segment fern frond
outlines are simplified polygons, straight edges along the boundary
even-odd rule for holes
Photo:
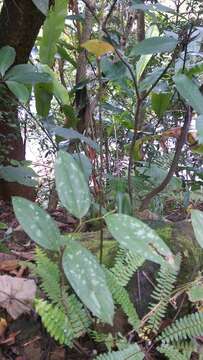
[[[68,346],[72,346],[72,342],[74,338],[74,333],[70,322],[68,318],[62,310],[56,305],[51,304],[46,301],[39,299],[38,298],[35,302],[35,307],[37,312],[40,316],[43,324],[51,336],[62,345],[63,344],[64,344]]]
[[[131,301],[128,294],[127,290],[120,285],[117,279],[113,273],[109,270],[106,269],[105,271],[107,283],[112,295],[114,300],[116,304],[120,305],[126,315],[127,315],[129,323],[131,324],[134,329],[138,330],[138,329],[140,325],[140,320],[134,306]]]
[[[137,344],[131,344],[133,345],[129,345],[126,349],[119,351],[110,352],[96,357],[95,360],[127,360],[125,359],[134,360],[141,360],[144,358],[144,354],[141,351]]]
[[[158,340],[161,340],[163,344],[175,343],[189,339],[191,339],[195,336],[199,336],[203,334],[203,313],[201,313],[197,312],[183,317],[181,319],[177,320],[171,325],[166,328],[158,338]]]
[[[171,294],[174,288],[174,284],[176,280],[181,259],[179,255],[176,257],[177,270],[176,270],[166,263],[162,265],[159,272],[157,276],[157,284],[151,296],[156,302],[150,303],[150,309],[152,313],[149,319],[148,323],[151,328],[154,332],[158,331],[161,321],[164,317],[170,300]]]
[[[60,274],[59,269],[56,263],[53,262],[47,255],[47,254],[38,247],[36,249],[36,254],[35,258],[36,262],[36,266],[34,270],[37,276],[39,276],[41,281],[40,285],[41,289],[45,292],[49,299],[54,303],[60,303],[61,296],[60,281]]]
[[[115,276],[121,286],[126,286],[133,275],[137,270],[140,266],[142,266],[145,260],[144,257],[141,256],[130,251],[127,251],[121,248],[120,248],[118,252],[116,257],[116,261],[114,266],[111,270],[112,272]]]
[[[175,360],[173,359],[180,360],[188,360],[191,358],[185,354],[180,353],[176,348],[170,345],[165,345],[167,346],[159,347],[157,350],[161,353],[165,355],[169,360]]]
[[[60,343],[71,347],[74,339],[79,337],[85,333],[90,324],[90,321],[86,313],[81,304],[77,299],[74,294],[69,296],[67,301],[68,305],[68,315],[61,307],[52,304],[40,299],[35,299],[35,304],[36,312],[40,315],[43,324],[49,333],[54,339]]]

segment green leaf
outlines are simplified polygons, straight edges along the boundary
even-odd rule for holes
[[[69,129],[58,126],[57,126],[52,129],[52,130],[55,134],[61,137],[69,140],[72,139],[78,139],[82,142],[86,143],[87,144],[97,151],[99,151],[99,148],[97,143],[92,140],[92,139],[85,136],[81,134],[77,131],[72,129]]]
[[[153,93],[152,96],[152,108],[153,110],[159,118],[163,116],[165,112],[168,108],[170,103],[171,95],[168,93]]]
[[[189,295],[189,300],[192,302],[198,302],[203,300],[203,285],[201,284],[197,284],[199,285],[194,285],[192,288],[187,291],[188,297]]]
[[[88,186],[84,175],[76,161],[71,155],[63,151],[59,151],[55,164],[55,172],[56,188],[61,202],[64,206],[71,214],[80,219],[88,212],[90,205],[90,195]]]
[[[69,95],[67,90],[58,80],[54,71],[49,68],[49,66],[45,65],[40,65],[40,67],[41,71],[48,74],[52,81],[52,83],[53,89],[52,87],[53,94],[58,101],[63,105],[65,105],[69,104]]]
[[[108,229],[114,238],[119,242],[121,246],[141,255],[146,259],[150,260],[159,264],[163,264],[166,260],[174,267],[176,267],[173,254],[163,240],[159,237],[155,231],[138,219],[132,217],[124,214],[113,214],[105,217],[105,219]]]
[[[191,209],[191,214],[192,224],[196,239],[200,246],[203,248],[203,212],[199,211],[200,210],[193,209],[192,211]]]
[[[9,46],[5,46],[0,49],[0,72],[2,76],[3,77],[10,66],[14,63],[15,59],[16,53],[15,49]]]
[[[198,137],[198,142],[199,144],[203,144],[203,115],[201,115],[197,117],[196,122],[196,126]]]
[[[135,56],[139,55],[152,54],[168,52],[170,52],[177,46],[178,42],[177,40],[171,37],[151,37],[140,42],[133,48],[130,54],[130,56]]]
[[[128,345],[128,347],[123,349],[119,351],[114,351],[103,354],[96,357],[95,360],[143,360],[144,358],[144,354],[139,347],[137,343],[132,344]]]
[[[0,222],[0,230],[4,230],[8,228],[8,225],[4,223]]]
[[[63,60],[65,60],[71,64],[72,64],[74,68],[77,68],[77,62],[72,58],[64,47],[57,45],[57,51]]]
[[[5,82],[9,89],[16,97],[21,103],[27,103],[29,99],[30,94],[28,90],[25,85],[22,84],[15,81],[9,81],[9,80]]]
[[[32,0],[36,7],[46,16],[48,12],[49,6],[49,0]]]
[[[38,115],[43,116],[41,117],[46,117],[48,116],[51,104],[51,101],[53,97],[53,83],[37,83],[34,88],[35,96],[35,100],[36,108]]]
[[[55,0],[55,4],[52,7],[45,21],[43,28],[43,36],[40,42],[40,62],[48,65],[52,68],[54,61],[54,57],[57,51],[57,46],[56,44],[64,28],[65,19],[67,12],[67,0]]]
[[[0,178],[2,178],[7,181],[12,182],[17,182],[20,184],[32,187],[36,186],[38,184],[36,180],[37,175],[32,168],[30,168],[26,166],[19,166],[21,165],[16,166],[12,166],[8,165],[9,166],[0,166]]]
[[[137,82],[138,81],[139,81],[144,71],[152,56],[152,54],[148,54],[150,55],[145,55],[141,56],[139,60],[136,65]],[[146,34],[146,38],[149,38],[160,35],[159,34],[159,30],[156,24],[150,26],[147,31]]]
[[[131,9],[136,10],[149,11],[164,12],[174,14],[176,13],[175,10],[174,10],[169,7],[158,3],[159,4],[143,4],[139,3],[137,4],[133,4],[131,7]]]
[[[34,84],[42,82],[44,83],[51,82],[52,80],[51,76],[45,72],[38,71],[38,68],[30,64],[20,64],[11,68],[11,70],[6,74],[5,79],[6,80],[16,81],[25,84]]]
[[[192,106],[197,113],[202,114],[203,114],[203,97],[198,87],[194,82],[193,80],[189,79],[186,75],[182,74],[177,74],[179,75],[174,76],[174,81],[177,89],[181,96],[186,100],[188,104]]]
[[[55,223],[52,219],[49,214],[48,214],[41,208],[36,204],[26,199],[19,197],[13,197],[12,200],[14,211],[17,219],[21,225],[23,229],[29,236],[29,237],[39,245],[47,249],[55,251],[59,250],[60,238],[60,233]]]
[[[106,281],[105,275],[95,256],[94,257],[92,253],[77,242],[73,240],[69,240],[69,242],[64,252],[62,261],[65,274],[72,287],[78,296],[87,307],[94,315],[98,317],[104,322],[112,324],[113,320],[114,311],[114,307],[112,297],[110,292],[107,286]]]

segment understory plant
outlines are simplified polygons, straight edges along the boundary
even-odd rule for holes
[[[168,308],[174,295],[175,284],[181,263],[181,256],[173,254],[169,248],[154,230],[138,219],[122,213],[107,213],[102,218],[106,223],[108,230],[120,246],[113,267],[108,268],[98,262],[97,257],[81,243],[79,230],[85,222],[91,203],[91,196],[86,179],[77,161],[69,154],[63,151],[59,151],[55,164],[55,175],[56,187],[60,201],[67,210],[79,220],[79,224],[74,233],[61,234],[54,220],[38,205],[20,197],[13,197],[13,205],[16,217],[25,231],[36,244],[36,260],[33,270],[40,280],[40,286],[46,296],[35,298],[35,310],[40,315],[43,324],[51,336],[61,344],[72,347],[77,339],[87,333],[97,342],[103,341],[110,351],[95,357],[99,360],[123,360],[130,359],[139,360],[144,359],[146,352],[150,352],[150,347],[156,352],[172,360],[176,359],[189,360],[194,349],[193,339],[203,334],[203,314],[200,310],[176,320],[161,331]],[[143,265],[146,260],[152,261],[160,266],[157,277],[157,283],[153,291],[151,304],[149,304],[149,313],[144,319],[140,319],[126,289],[127,284],[137,270]],[[94,327],[96,321],[112,325],[117,306],[121,308],[126,315],[134,335],[133,340],[116,337],[109,346],[109,337],[105,334],[99,333]],[[202,232],[203,214],[195,210],[192,215],[194,229],[198,241],[203,247]],[[188,289],[191,301],[196,302],[200,283],[196,283]],[[199,296],[203,299],[202,292]]]

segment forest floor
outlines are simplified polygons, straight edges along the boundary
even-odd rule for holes
[[[48,335],[43,327],[39,318],[32,309],[29,313],[18,316],[12,316],[12,311],[6,311],[16,305],[13,299],[13,294],[8,295],[3,304],[0,293],[0,330],[0,360],[61,360],[88,360],[93,359],[97,351],[94,344],[87,338],[78,341],[75,349],[68,350],[61,346],[57,345],[55,341]],[[22,230],[15,218],[12,207],[0,201],[0,277],[5,276],[9,276],[15,279],[30,279],[30,272],[25,262],[32,262],[34,258],[34,244]],[[74,230],[77,222],[74,218],[61,209],[50,213],[56,221],[61,231],[66,232],[70,232]],[[174,203],[167,202],[165,209],[165,218],[169,221],[181,221],[189,218],[189,212],[180,206],[174,206]],[[203,204],[199,202],[198,208],[203,210]],[[0,292],[2,291],[0,283]]]

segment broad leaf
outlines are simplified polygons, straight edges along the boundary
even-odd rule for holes
[[[26,87],[26,86],[22,84],[15,81],[9,81],[9,80],[5,82],[9,89],[16,97],[21,103],[27,103],[29,99],[30,95],[30,93]]]
[[[137,81],[139,81],[144,71],[152,56],[152,54],[147,54],[149,55],[144,55],[140,57],[139,61],[137,62],[136,67]],[[159,30],[156,24],[150,26],[147,31],[146,34],[146,38],[149,38],[160,35],[159,34]]]
[[[5,73],[13,63],[14,63],[16,54],[15,49],[9,46],[5,46],[0,49],[0,72],[3,78],[5,74]]]
[[[199,285],[194,285],[192,288],[187,291],[188,297],[189,295],[189,300],[192,302],[198,302],[203,301],[203,285],[201,284],[197,284]]]
[[[163,264],[163,262],[168,261],[171,265],[175,267],[175,263],[173,254],[163,240],[159,237],[155,231],[138,219],[132,217],[124,214],[113,214],[105,217],[106,222],[109,230],[112,235],[120,244],[123,247],[134,252],[139,253],[146,259],[150,260],[159,264]]]
[[[202,114],[203,114],[203,97],[197,85],[190,79],[185,75],[183,74],[179,74],[174,77],[174,81],[177,89],[181,96],[186,100],[188,104],[192,106],[197,113]]]
[[[93,40],[89,40],[82,44],[81,46],[98,57],[104,55],[109,52],[114,52],[114,48],[113,47],[110,43],[100,40],[96,39],[91,39]]]
[[[156,4],[144,4],[138,3],[140,4],[133,4],[131,7],[131,9],[135,10],[150,11],[150,12],[152,11],[168,13],[174,14],[176,13],[175,10],[174,10],[169,7],[158,3]]]
[[[46,16],[49,8],[49,0],[32,0],[36,7]]]
[[[29,237],[39,245],[47,249],[56,251],[59,250],[60,238],[60,233],[55,223],[52,219],[49,214],[48,214],[41,208],[36,204],[26,199],[19,197],[13,197],[12,201],[15,214],[17,219],[26,233],[30,236]]]
[[[153,93],[152,96],[152,108],[153,110],[159,118],[163,116],[165,112],[168,108],[170,103],[171,96],[169,93],[165,93],[159,92],[161,93]]]
[[[146,39],[137,44],[132,50],[130,54],[130,56],[142,55],[149,54],[154,54],[159,53],[170,52],[177,46],[178,42],[177,40],[171,37],[152,37],[148,39]]]
[[[71,155],[63,151],[59,151],[55,164],[55,172],[56,188],[61,202],[64,206],[71,214],[80,219],[88,212],[90,205],[90,195],[88,186],[84,175],[76,161]]]
[[[50,75],[45,72],[42,72],[38,71],[38,68],[30,64],[20,64],[11,68],[11,70],[6,74],[5,79],[6,80],[14,81],[19,82],[25,84],[34,84],[42,82],[44,83],[51,82],[52,80],[50,76]]]
[[[98,317],[104,322],[112,324],[113,320],[114,311],[114,307],[112,297],[106,283],[105,275],[95,256],[88,250],[77,242],[73,240],[69,240],[68,244],[63,255],[63,259],[62,261],[65,274],[72,287],[78,296],[87,307],[94,315]]]
[[[40,42],[40,62],[48,65],[52,68],[54,61],[54,57],[57,51],[57,46],[56,44],[64,28],[65,19],[67,12],[67,0],[56,0],[54,5],[49,12],[44,24],[43,29],[43,36]]]
[[[196,210],[191,210],[191,214],[192,224],[196,239],[200,246],[203,248],[203,212],[195,209]]]
[[[54,134],[66,139],[78,139],[82,142],[86,143],[87,144],[93,148],[97,151],[99,151],[99,148],[96,142],[95,143],[92,139],[85,136],[81,134],[77,131],[72,129],[69,129],[58,126],[57,126],[52,129],[52,130],[54,133]]]
[[[203,115],[201,115],[197,117],[196,122],[196,126],[198,137],[198,143],[203,144]]]
[[[37,175],[32,168],[30,168],[26,166],[13,166],[7,165],[9,166],[0,166],[0,178],[2,178],[7,181],[12,182],[17,182],[23,185],[29,186],[32,187],[37,185],[38,184],[36,180]]]

